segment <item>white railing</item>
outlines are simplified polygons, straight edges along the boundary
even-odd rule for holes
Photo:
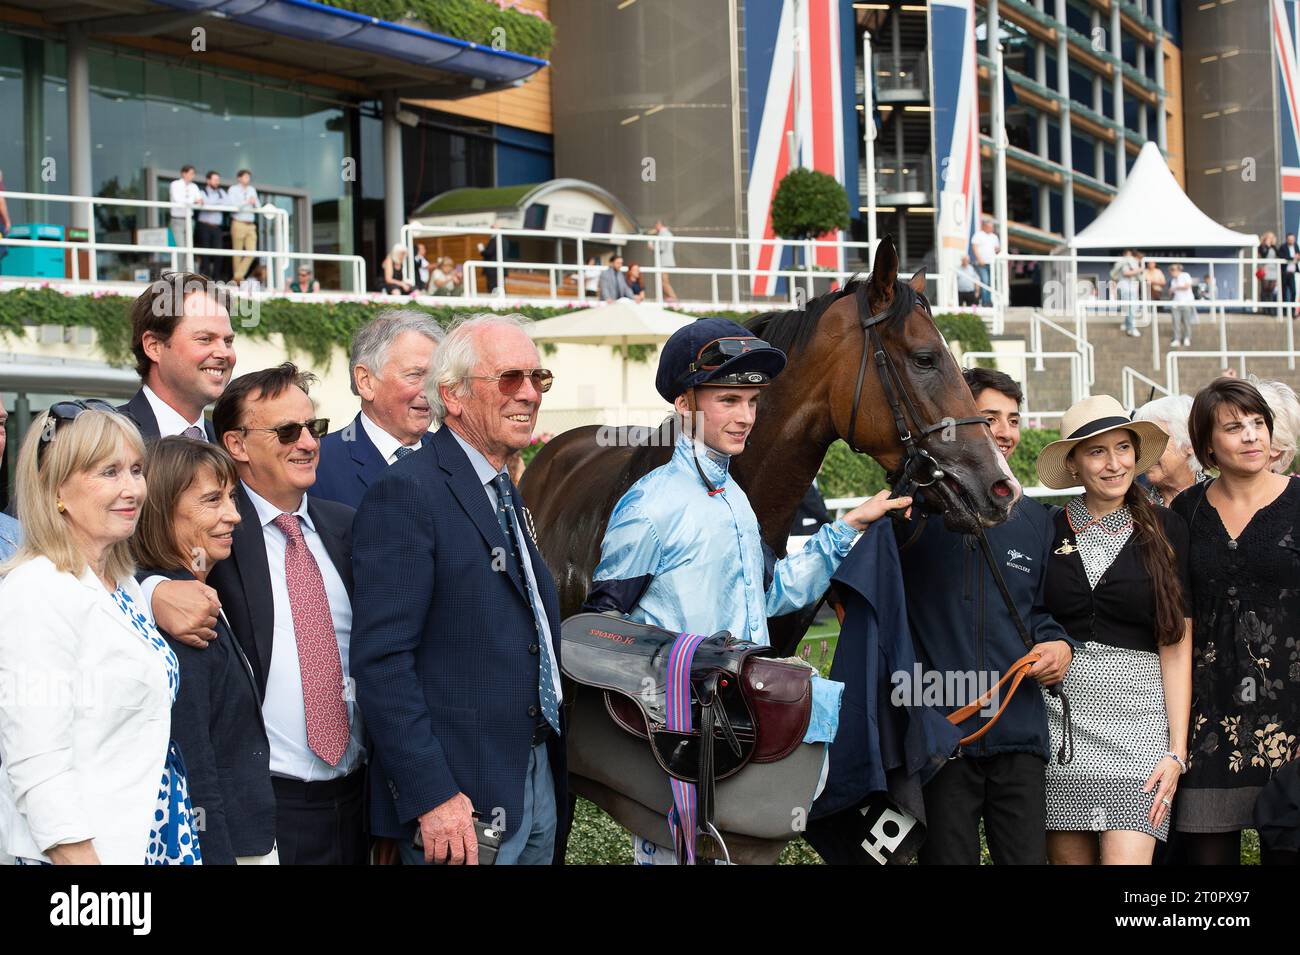
[[[259,255],[248,251],[197,247],[188,248],[127,243],[101,243],[95,245],[98,252],[127,252],[170,256],[172,269],[177,270],[179,257],[193,254],[229,257],[275,258],[283,260],[286,265],[296,261],[319,262],[337,262],[351,266],[353,291],[365,292],[365,260],[359,255],[323,253],[308,253],[284,251]],[[0,246],[27,247],[50,249],[58,248],[85,251],[89,243],[54,240],[4,239],[0,239]],[[14,281],[21,284],[42,283],[50,280],[33,277],[0,275],[0,282]],[[79,255],[70,256],[73,274],[71,281],[80,282]],[[273,289],[268,279],[267,290],[279,292],[283,290],[284,282],[279,282]],[[194,266],[186,264],[186,271],[192,271]]]
[[[52,202],[85,207],[85,218],[88,223],[86,243],[71,243],[74,248],[88,252],[88,281],[97,281],[97,252],[104,251],[150,253],[158,247],[135,244],[99,242],[96,237],[95,207],[126,207],[165,210],[168,219],[174,204],[169,201],[106,197],[74,196],[40,193],[6,191],[3,195],[6,200],[23,200],[35,202]],[[174,246],[175,254],[186,256],[185,269],[193,272],[195,255],[205,255],[220,251],[193,246],[193,215],[204,211],[249,212],[270,218],[274,249],[260,251],[269,259],[270,271],[278,287],[288,266],[289,248],[288,211],[268,204],[255,208],[225,205],[184,206],[185,241]],[[24,244],[51,247],[59,244],[42,240],[0,239],[1,244]],[[168,246],[163,251],[171,253],[174,247]],[[240,251],[237,255],[244,256],[248,252]],[[173,269],[177,261],[173,254]]]
[[[1183,360],[1210,359],[1220,360],[1226,368],[1227,362],[1220,351],[1171,351],[1165,355],[1166,365],[1166,389],[1169,394],[1182,394],[1179,365]],[[1289,368],[1294,369],[1295,350],[1229,350],[1227,354],[1238,359],[1241,376],[1246,375],[1246,359],[1287,359]]]
[[[1089,395],[1089,390],[1084,363],[1084,356],[1076,351],[1047,352],[1025,350],[1021,351],[971,351],[962,353],[962,363],[965,368],[972,368],[978,360],[985,359],[1027,361],[1033,358],[1037,363],[1044,359],[1064,359],[1070,362],[1070,372],[1071,406]],[[1030,383],[1026,375],[1025,380],[1021,384],[1025,394],[1026,405],[1030,403]],[[1035,412],[1040,417],[1052,415],[1052,412]]]
[[[1042,331],[1043,325],[1072,341],[1076,349],[1084,357],[1084,388],[1090,388],[1095,382],[1095,348],[1091,343],[1074,332],[1044,316],[1040,311],[1031,312],[1029,330],[1029,351],[1035,358],[1035,371],[1044,371],[1043,360],[1048,354],[1043,352]],[[1086,397],[1089,393],[1086,389],[1081,397]]]
[[[1137,396],[1137,385],[1140,383],[1164,396],[1172,394],[1166,386],[1148,377],[1130,366],[1124,366],[1121,371],[1121,404],[1128,409],[1135,409],[1146,401],[1139,402]]]

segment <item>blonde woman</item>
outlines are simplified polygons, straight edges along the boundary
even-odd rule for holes
[[[406,247],[400,243],[393,245],[389,253],[381,263],[381,291],[390,294],[399,294],[410,295],[414,290],[413,284],[404,280],[402,276],[403,267],[407,253]]]
[[[1272,380],[1261,380],[1253,375],[1248,379],[1261,394],[1272,414],[1273,420],[1268,470],[1278,474],[1288,474],[1297,452],[1297,441],[1300,436],[1300,399],[1292,388],[1284,382]]]
[[[155,629],[135,580],[128,545],[146,495],[142,441],[134,423],[101,401],[59,401],[35,420],[18,456],[18,508],[25,537],[0,586],[0,684],[12,690],[0,697],[0,847],[22,864],[196,864],[201,862],[183,762],[169,736],[171,707],[179,682],[176,658]]]

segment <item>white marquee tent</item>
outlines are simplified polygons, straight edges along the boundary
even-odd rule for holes
[[[1121,248],[1152,249],[1197,248],[1243,248],[1257,246],[1258,236],[1231,230],[1216,222],[1199,209],[1181,189],[1155,143],[1149,141],[1144,144],[1125,182],[1112,202],[1085,228],[1070,241],[1070,247],[1077,250]]]

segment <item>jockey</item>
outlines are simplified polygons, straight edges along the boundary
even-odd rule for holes
[[[759,393],[786,366],[786,355],[731,321],[709,317],[679,329],[663,347],[656,378],[656,391],[674,406],[681,427],[671,460],[638,480],[620,499],[610,517],[585,610],[615,613],[672,631],[710,634],[725,630],[737,638],[768,645],[767,618],[792,612],[818,601],[859,533],[890,510],[908,508],[911,498],[889,499],[885,490],[819,530],[800,552],[778,560],[762,540],[756,516],[743,489],[727,474],[731,456],[742,452],[755,423]],[[842,684],[817,677],[813,682],[813,712],[804,742],[831,742],[837,729]],[[637,862],[644,864],[674,862],[673,850],[637,839]]]

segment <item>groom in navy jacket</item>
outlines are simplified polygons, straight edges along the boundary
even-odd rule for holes
[[[473,819],[504,830],[498,864],[551,864],[567,810],[559,664],[560,613],[554,581],[526,528],[519,497],[503,466],[507,455],[529,444],[550,373],[538,367],[538,351],[516,318],[486,314],[459,324],[439,348],[429,382],[429,399],[441,427],[423,451],[392,464],[369,488],[355,519],[353,548],[355,587],[351,670],[372,741],[372,834],[397,839],[403,862],[476,863],[477,843]]]

